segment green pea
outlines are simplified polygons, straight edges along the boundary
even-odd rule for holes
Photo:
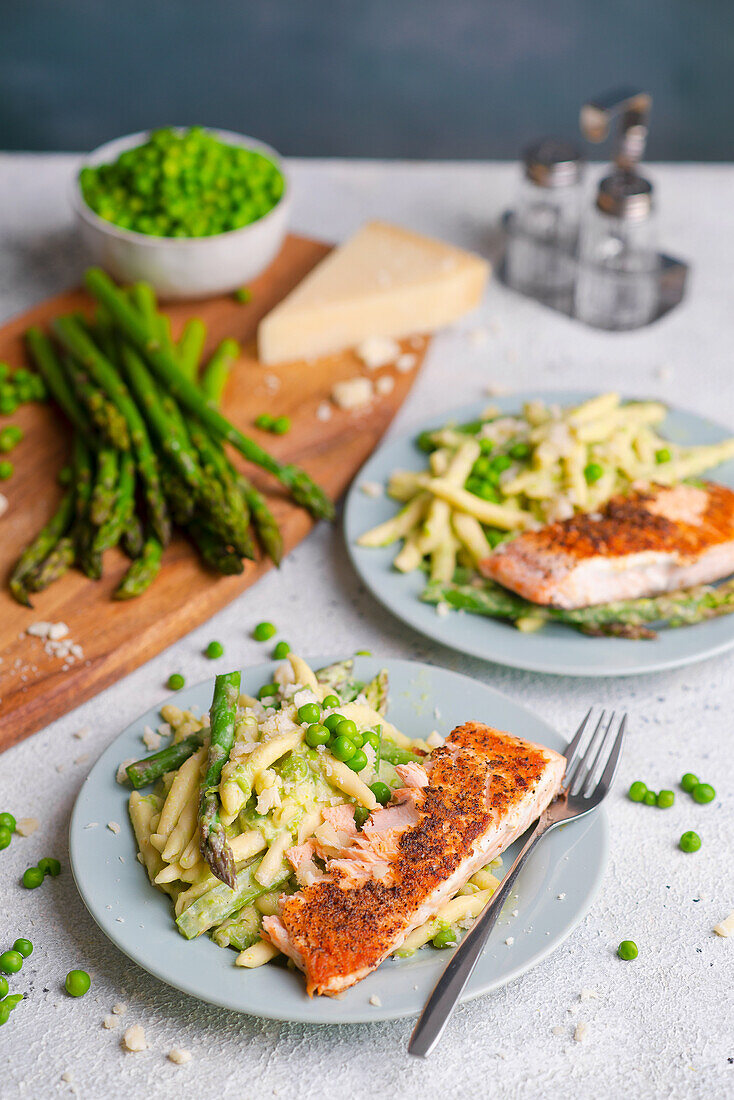
[[[657,450],[655,454],[656,463],[661,464],[671,461],[672,455],[670,449],[666,447],[664,447]]]
[[[617,952],[619,958],[625,961],[630,961],[638,957],[638,948],[634,941],[628,940],[624,940],[619,945]]]
[[[338,736],[348,737],[354,740],[354,737],[357,733],[357,728],[356,724],[352,719],[343,718],[338,724],[335,731]]]
[[[270,683],[262,686],[258,692],[258,699],[263,700],[268,699],[279,694],[279,685],[275,683]]]
[[[685,773],[682,778],[680,784],[681,788],[687,793],[691,793],[695,787],[699,784],[699,778],[693,773]]]
[[[14,833],[16,829],[16,819],[10,812],[0,813],[0,827],[7,828],[12,833]]]
[[[297,712],[300,723],[318,723],[321,716],[321,706],[316,702],[309,702],[299,707]]]
[[[355,754],[363,751],[357,749],[356,745],[347,736],[337,736],[334,740],[330,747],[330,751],[335,758],[343,762],[348,763]]]
[[[367,820],[370,815],[370,811],[365,807],[360,805],[355,807],[354,814],[354,819],[357,826],[361,829],[361,828]]]
[[[481,438],[479,441],[480,447],[482,454],[489,454],[493,451],[494,447],[494,443],[489,439],[485,438]]]
[[[252,293],[248,287],[241,287],[236,290],[233,296],[236,301],[241,304],[248,304],[252,299]]]
[[[340,705],[340,701],[338,697],[334,694],[329,694],[324,697],[322,703],[323,709],[332,709]]]
[[[631,784],[628,793],[628,798],[634,802],[642,802],[644,799],[647,792],[647,788],[645,783],[641,781],[636,781]]]
[[[516,460],[523,460],[529,457],[531,448],[528,443],[522,442],[515,444],[510,448],[509,453],[512,458]]]
[[[0,826],[0,851],[6,848],[10,845],[12,838],[12,833],[8,828]]]
[[[9,990],[9,984],[6,977],[0,974],[0,999],[5,997]]]
[[[489,482],[483,482],[479,487],[476,493],[481,499],[498,504],[501,500],[501,495],[497,489]]]
[[[8,1021],[10,1014],[11,1010],[11,1006],[7,1003],[7,999],[0,1002],[0,1026],[4,1025]]]
[[[486,476],[491,470],[491,466],[489,457],[485,455],[480,455],[480,457],[476,460],[472,469],[472,473],[476,475],[480,479]]]
[[[436,933],[432,940],[433,946],[439,949],[443,949],[455,946],[457,942],[457,937],[455,931],[450,928],[445,928]]]
[[[37,867],[30,867],[23,873],[22,880],[23,886],[28,889],[34,889],[42,884],[44,877],[44,873]]]
[[[680,837],[679,846],[681,850],[687,853],[691,853],[700,849],[702,842],[698,834],[693,831],[687,831]]]
[[[17,994],[12,994],[6,997],[3,1003],[7,1005],[9,1010],[11,1011],[24,999],[24,995],[19,993],[15,993]]]
[[[57,877],[61,871],[61,865],[59,861],[52,857],[43,857],[38,864],[38,868],[44,875],[49,875],[52,877]]]
[[[700,804],[705,804],[711,802],[716,796],[715,790],[710,784],[698,782],[691,792],[694,801]]]
[[[356,773],[360,772],[367,766],[368,762],[367,757],[362,748],[358,747],[355,752],[346,763],[349,768]]]
[[[283,435],[288,433],[291,429],[291,421],[289,417],[285,416],[277,417],[272,427],[272,432],[277,435]]]
[[[381,749],[381,739],[379,734],[373,730],[369,730],[362,733],[362,748],[367,744],[372,747],[376,754],[379,754]]]
[[[29,957],[33,951],[33,945],[30,940],[23,938],[18,938],[13,944],[13,950],[17,951],[25,958]]]
[[[669,808],[673,806],[675,799],[674,791],[664,789],[659,792],[657,798],[657,806],[661,808]]]
[[[262,642],[267,641],[277,633],[277,628],[270,622],[264,621],[257,624],[253,631],[253,638],[257,641]]]
[[[370,657],[372,656],[372,652],[366,649],[363,649],[355,651],[355,656],[359,656]]]
[[[332,736],[329,731],[325,726],[315,723],[310,725],[306,733],[305,738],[306,742],[310,747],[315,748],[320,745],[327,744]]]
[[[494,473],[499,474],[508,469],[513,464],[509,456],[504,454],[499,454],[491,459],[490,466]]]
[[[331,733],[335,732],[336,728],[344,719],[343,715],[337,713],[333,713],[323,720],[323,724]],[[324,705],[326,705],[326,700],[324,700]]]
[[[254,423],[257,428],[266,431],[271,431],[276,418],[269,414],[260,414],[255,419]]]
[[[213,660],[220,658],[224,655],[224,648],[220,642],[216,641],[211,641],[207,646],[205,652],[206,657]]]
[[[7,480],[14,474],[14,467],[13,463],[7,460],[0,461],[0,480]]]
[[[175,691],[181,690],[185,685],[185,678],[179,673],[175,673],[170,675],[167,681],[168,690]]]
[[[17,973],[21,970],[24,960],[22,954],[16,950],[9,950],[0,954],[0,971],[8,974]]]
[[[12,450],[23,438],[23,432],[21,428],[15,425],[8,425],[0,431],[0,452],[6,453]]]
[[[74,997],[80,997],[87,993],[91,985],[91,981],[88,973],[82,970],[70,970],[65,979],[65,987],[67,992]]]
[[[648,790],[645,794],[643,800],[645,805],[652,806],[656,805],[657,801],[657,797],[656,792]]]
[[[392,790],[388,785],[380,781],[376,781],[369,786],[369,787],[378,803],[385,805],[389,802],[392,796]]]
[[[273,658],[277,660],[285,659],[291,651],[291,647],[287,641],[279,641],[274,648],[273,653]]]
[[[587,484],[594,484],[603,476],[604,472],[603,467],[599,464],[595,462],[589,462],[584,469],[584,476]]]

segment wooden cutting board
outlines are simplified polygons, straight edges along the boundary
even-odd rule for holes
[[[33,610],[20,607],[7,591],[7,576],[19,554],[53,513],[61,494],[55,475],[68,460],[71,436],[55,406],[26,405],[11,418],[0,418],[0,423],[18,423],[26,436],[12,454],[16,474],[0,486],[10,505],[0,522],[0,751],[41,728],[145,662],[217,612],[272,567],[269,561],[247,562],[242,576],[221,577],[206,570],[187,541],[177,536],[165,552],[162,571],[150,590],[134,601],[118,603],[109,598],[129,563],[118,549],[105,555],[103,580],[94,583],[75,570],[34,598]],[[169,307],[175,337],[188,317],[200,316],[208,326],[207,354],[224,336],[233,336],[242,343],[243,354],[233,372],[224,400],[224,411],[237,426],[251,434],[280,459],[299,463],[335,498],[339,498],[380,439],[408,393],[429,342],[426,336],[404,341],[403,350],[415,355],[415,369],[402,373],[391,367],[368,373],[352,352],[274,368],[261,366],[256,357],[255,335],[258,322],[329,250],[329,245],[291,235],[271,267],[251,285],[252,302],[244,306],[227,297]],[[73,290],[43,303],[0,328],[0,360],[18,366],[25,362],[22,335],[31,324],[45,326],[54,316],[78,309],[89,311],[91,302],[82,290]],[[331,405],[332,415],[327,421],[316,416],[319,406],[328,401],[334,382],[364,373],[395,378],[392,392],[377,396],[368,409],[348,412]],[[249,467],[232,451],[232,457],[263,490],[282,529],[287,552],[310,531],[313,521],[283,495],[277,482]],[[36,621],[64,622],[74,643],[82,647],[83,656],[70,662],[47,654],[42,640],[25,632]],[[252,420],[260,412],[289,415],[293,430],[280,438],[254,429]]]

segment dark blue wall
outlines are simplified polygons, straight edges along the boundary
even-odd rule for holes
[[[523,143],[542,132],[575,132],[579,105],[585,96],[623,82],[639,83],[653,93],[655,102],[649,157],[657,159],[734,159],[734,0],[0,0],[0,149],[86,149],[121,133],[171,122],[214,124],[260,136],[286,153],[406,157],[513,157]]]

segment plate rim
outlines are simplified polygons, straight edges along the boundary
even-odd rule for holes
[[[365,462],[353,479],[346,496],[343,509],[342,530],[348,557],[353,569],[372,597],[394,617],[422,636],[452,651],[503,667],[547,675],[583,678],[608,678],[647,675],[684,667],[720,656],[734,647],[734,623],[729,638],[708,645],[690,653],[645,660],[635,667],[599,666],[571,663],[562,664],[541,658],[526,658],[503,654],[499,647],[489,655],[485,648],[471,643],[462,644],[442,636],[407,610],[399,609],[381,591],[379,584],[361,564],[361,548],[350,538],[348,530],[352,516],[359,512],[361,480],[370,478],[370,469],[387,450],[407,443],[412,445],[420,432],[440,428],[450,419],[472,419],[491,402],[506,405],[537,399],[560,402],[578,402],[598,396],[598,391],[576,390],[547,390],[540,388],[518,391],[454,407],[400,434],[382,441]],[[731,436],[734,432],[718,421],[653,397],[622,395],[621,401],[638,401],[653,400],[665,405],[669,412],[692,418],[713,429]],[[647,644],[625,639],[624,645]],[[419,606],[423,606],[417,598],[413,601]]]
[[[78,865],[77,836],[84,827],[80,822],[90,781],[102,774],[103,763],[118,742],[140,726],[149,716],[171,702],[186,706],[186,696],[195,694],[207,685],[213,685],[214,677],[208,677],[166,698],[139,715],[114,737],[97,759],[82,783],[70,816],[68,836],[70,865],[75,886],[88,912],[105,938],[135,964],[161,982],[204,1003],[257,1018],[322,1026],[339,1026],[343,1023],[352,1024],[375,1023],[417,1016],[423,1008],[357,1005],[339,1022],[313,1018],[314,1007],[318,1013],[318,1000],[304,997],[302,1010],[296,1011],[237,1005],[226,998],[203,993],[185,979],[185,969],[173,976],[159,965],[143,962],[114,935],[114,924],[89,896]],[[569,937],[588,913],[596,900],[607,869],[610,847],[610,828],[605,808],[601,807],[594,812],[594,819],[598,824],[599,858],[593,867],[584,868],[589,877],[584,899],[560,931],[550,935],[547,942],[524,963],[519,963],[507,974],[464,991],[459,1003],[466,1003],[511,983],[544,960]],[[501,690],[465,674],[428,662],[396,657],[375,658],[370,658],[389,668],[390,664],[398,664],[414,672],[432,668],[455,680],[466,681],[533,718],[562,741],[563,735],[542,716]],[[240,670],[248,675],[263,674],[283,662],[272,660]],[[317,667],[341,658],[332,656],[303,658]],[[122,785],[119,790],[129,793]]]

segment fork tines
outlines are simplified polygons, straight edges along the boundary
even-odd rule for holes
[[[627,714],[616,715],[614,710],[608,716],[605,710],[592,707],[587,713],[575,735],[566,750],[567,765],[563,785],[564,793],[577,797],[603,797],[611,785],[621,752],[627,720]]]

